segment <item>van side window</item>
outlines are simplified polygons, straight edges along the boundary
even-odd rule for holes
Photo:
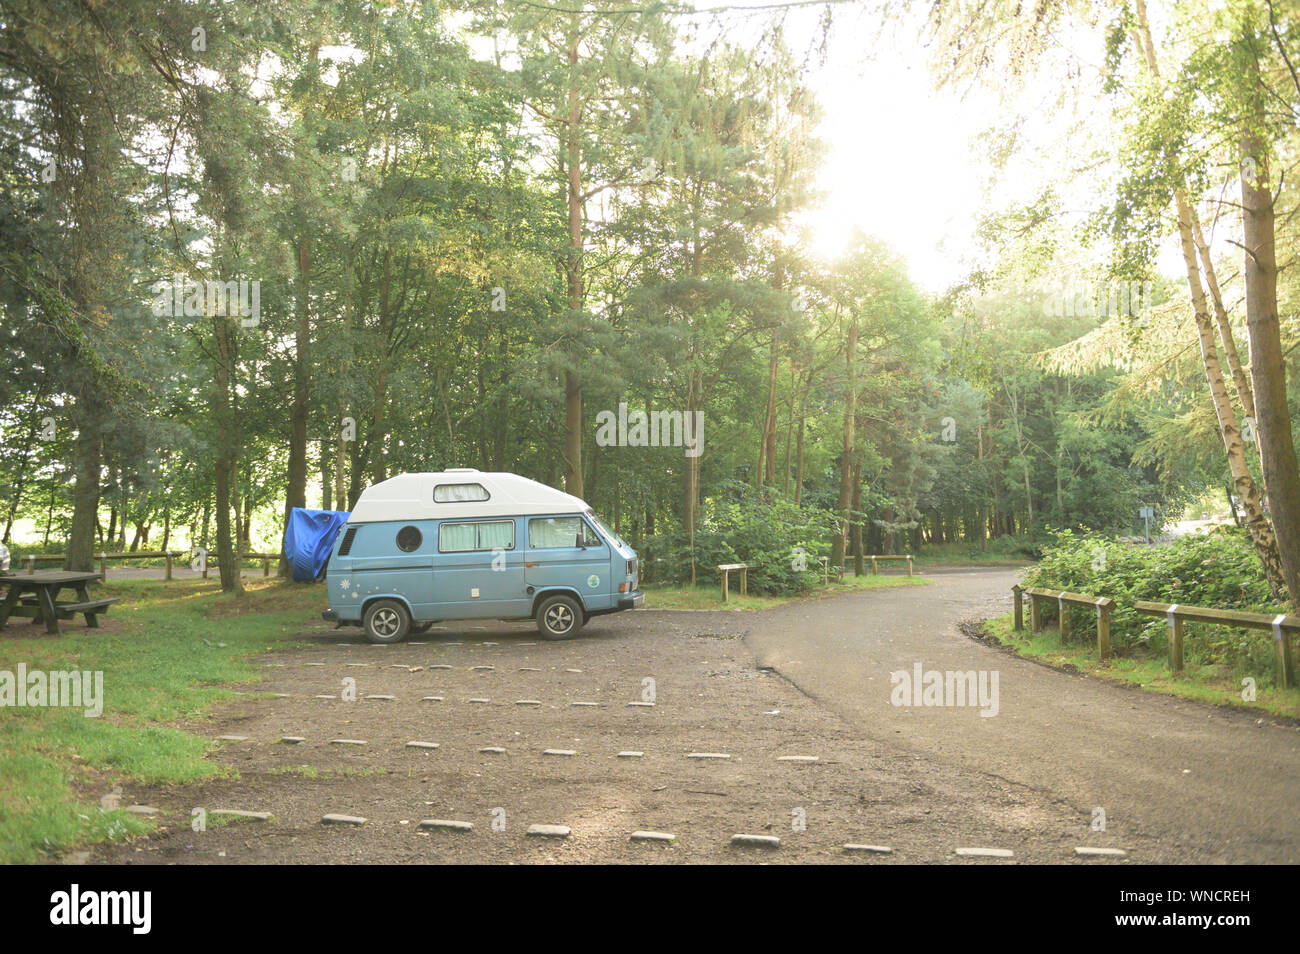
[[[466,552],[497,549],[512,550],[515,544],[515,525],[513,520],[495,521],[441,523],[439,527],[439,550],[444,553],[455,552]]]
[[[422,533],[417,527],[409,525],[401,528],[398,532],[396,538],[396,542],[399,549],[408,553],[416,551],[420,546],[422,542]]]
[[[558,548],[573,548],[578,546],[595,547],[602,545],[602,541],[581,517],[552,517],[531,519],[529,523],[529,546],[533,549]]]
[[[486,501],[491,497],[482,485],[477,483],[468,483],[464,484],[441,484],[434,487],[434,502],[461,502]]]

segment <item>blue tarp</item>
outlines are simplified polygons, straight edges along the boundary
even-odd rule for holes
[[[319,578],[324,570],[337,536],[350,514],[345,512],[292,508],[284,539],[285,554],[291,566],[293,580],[298,581],[313,581]]]

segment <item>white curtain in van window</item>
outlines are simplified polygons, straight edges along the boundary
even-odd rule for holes
[[[463,502],[484,501],[489,499],[489,495],[481,484],[442,484],[435,487],[434,492],[434,502]]]
[[[581,520],[575,517],[535,519],[529,522],[530,546],[534,548],[571,548],[575,546],[577,535],[582,529]]]
[[[476,524],[470,523],[462,524],[443,524],[440,528],[440,549],[445,552],[469,551],[477,549],[477,539]]]
[[[499,521],[497,522],[475,524],[478,528],[478,549],[512,549],[514,542],[514,521]]]
[[[510,549],[513,545],[513,521],[495,521],[495,522],[443,524],[440,529],[440,549],[445,552],[488,550],[497,548]]]

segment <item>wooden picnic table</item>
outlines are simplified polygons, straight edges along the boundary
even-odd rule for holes
[[[71,619],[77,614],[83,614],[87,627],[98,628],[97,616],[118,600],[114,598],[92,600],[88,591],[89,584],[104,579],[101,573],[76,571],[40,571],[35,573],[15,574],[0,574],[0,586],[8,589],[0,606],[0,628],[4,627],[11,616],[32,617],[34,623],[44,622],[48,634],[59,635],[59,619]],[[76,594],[76,602],[60,602],[57,597],[63,589],[73,589]]]

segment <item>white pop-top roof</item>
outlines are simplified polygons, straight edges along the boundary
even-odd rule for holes
[[[349,523],[550,514],[583,512],[591,508],[580,499],[528,478],[506,472],[486,472],[465,468],[432,473],[403,474],[378,483],[364,490],[350,514]],[[437,502],[433,493],[438,485],[480,484],[490,497],[486,500]]]

